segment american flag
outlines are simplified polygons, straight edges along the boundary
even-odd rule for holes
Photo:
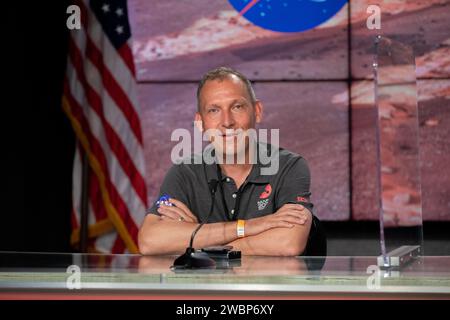
[[[86,154],[89,164],[89,243],[91,251],[118,253],[129,252],[138,253],[137,240],[138,229],[145,215],[147,200],[144,165],[143,142],[137,99],[135,71],[132,53],[130,48],[131,36],[126,0],[79,0],[74,2],[81,10],[81,29],[71,30],[69,40],[69,52],[66,75],[64,81],[63,108],[70,120],[79,142],[74,159],[73,182],[72,244],[79,242],[80,218],[81,171],[82,157]]]

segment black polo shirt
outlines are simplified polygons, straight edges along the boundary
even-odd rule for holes
[[[259,158],[256,164],[254,164],[249,175],[243,184],[238,189],[233,179],[221,173],[220,168],[216,163],[208,164],[204,161],[200,164],[194,163],[194,157],[190,158],[190,163],[183,162],[173,165],[166,175],[160,190],[159,197],[165,194],[182,202],[187,205],[200,222],[204,222],[210,209],[211,203],[211,194],[208,182],[214,179],[220,180],[215,197],[214,209],[208,223],[230,221],[240,219],[246,220],[267,215],[275,212],[286,203],[298,203],[304,205],[312,212],[313,205],[310,201],[310,171],[306,160],[299,155],[279,147],[276,153],[279,164],[277,172],[270,175],[261,175],[261,169],[270,167],[270,164],[262,164]],[[157,214],[156,199],[147,213]],[[257,148],[270,148],[270,145],[259,143]]]

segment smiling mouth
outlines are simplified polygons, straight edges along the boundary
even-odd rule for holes
[[[224,135],[220,135],[224,138],[231,138],[236,137],[239,135],[237,134],[222,134]]]
[[[242,133],[243,132],[242,129],[237,129],[230,132],[226,132],[221,134],[221,137],[224,138],[234,138],[240,136]]]

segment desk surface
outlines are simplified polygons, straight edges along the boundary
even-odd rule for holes
[[[61,297],[146,298],[209,298],[240,297],[274,298],[278,297],[319,298],[450,298],[450,257],[419,257],[401,270],[379,270],[376,266],[376,257],[267,257],[245,256],[239,261],[229,261],[217,260],[217,268],[210,270],[171,270],[171,266],[176,256],[104,255],[90,254],[34,253],[0,252],[0,298],[34,298],[38,297],[57,298]],[[75,287],[79,282],[80,289],[69,289]],[[71,273],[75,270],[81,273]]]

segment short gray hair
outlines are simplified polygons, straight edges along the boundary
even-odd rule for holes
[[[245,85],[249,96],[251,100],[253,106],[257,100],[251,83],[249,79],[241,73],[231,68],[227,67],[219,67],[214,69],[213,69],[204,74],[198,85],[197,92],[197,107],[200,112],[200,94],[203,87],[207,81],[217,80],[222,81],[227,78],[233,75],[237,76]]]

